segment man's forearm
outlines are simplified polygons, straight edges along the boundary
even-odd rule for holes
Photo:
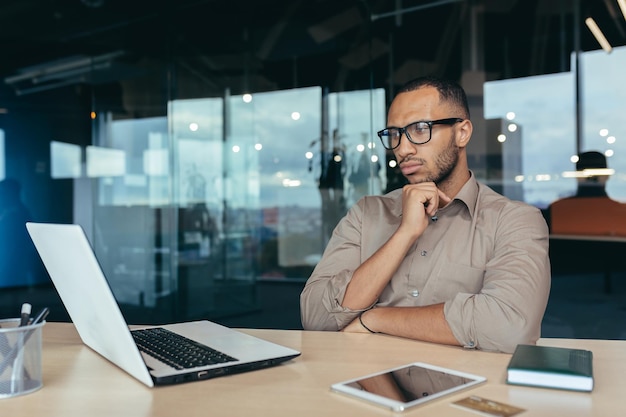
[[[362,310],[372,305],[379,297],[384,288],[389,282],[398,268],[415,239],[416,238],[403,233],[399,230],[376,252],[360,266],[356,269],[347,287],[342,303],[343,307],[355,310]]]
[[[445,318],[443,309],[444,303],[420,307],[382,307],[373,309],[366,312],[362,315],[362,319],[369,329],[373,331],[396,336],[418,340],[443,344],[454,345],[460,345],[459,341],[455,338]]]

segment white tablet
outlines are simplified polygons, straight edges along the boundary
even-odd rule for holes
[[[331,391],[346,394],[395,411],[403,411],[407,409],[458,391],[471,387],[486,381],[485,377],[440,367],[420,362],[416,362],[341,382],[331,385]]]

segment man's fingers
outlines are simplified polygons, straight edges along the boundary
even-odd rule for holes
[[[441,201],[445,204],[442,205],[444,206],[451,202],[452,199],[445,194],[444,192],[439,189],[437,189],[440,201]]]

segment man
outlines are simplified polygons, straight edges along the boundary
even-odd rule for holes
[[[612,172],[607,166],[607,161],[605,155],[596,151],[581,152],[576,163],[577,181],[577,190],[575,195],[554,201],[548,208],[545,213],[546,220],[552,234],[611,236],[626,236],[626,205],[610,198],[606,191],[606,184]],[[599,213],[590,217],[589,213]]]
[[[607,162],[605,155],[597,151],[587,151],[578,155],[578,160],[576,163],[576,172],[581,175],[577,177],[577,190],[574,197],[603,197],[608,198],[606,191],[606,183],[611,173],[608,169]]]
[[[406,84],[395,97],[388,111],[387,128],[380,131],[379,136],[387,149],[393,150],[401,171],[410,184],[382,196],[368,196],[359,201],[338,224],[321,260],[307,282],[301,296],[302,323],[306,330],[341,330],[346,332],[379,333],[438,343],[511,353],[518,343],[534,343],[538,339],[550,289],[550,268],[548,254],[548,228],[539,210],[526,204],[509,200],[476,181],[468,167],[466,151],[473,130],[465,93],[456,83],[429,77],[414,80]]]

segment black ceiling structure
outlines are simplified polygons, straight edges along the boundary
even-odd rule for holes
[[[599,49],[599,44],[584,24],[585,17],[593,17],[613,47],[626,45],[626,22],[616,0],[238,0],[3,0],[0,4],[0,76],[4,89],[20,96],[76,84],[104,86],[144,77],[159,68],[174,71],[180,80],[177,95],[184,97],[221,95],[227,87],[234,93],[275,90],[317,85],[340,91],[396,85],[416,75],[439,74],[458,79],[465,69],[478,69],[497,79],[569,71],[571,52]]]

